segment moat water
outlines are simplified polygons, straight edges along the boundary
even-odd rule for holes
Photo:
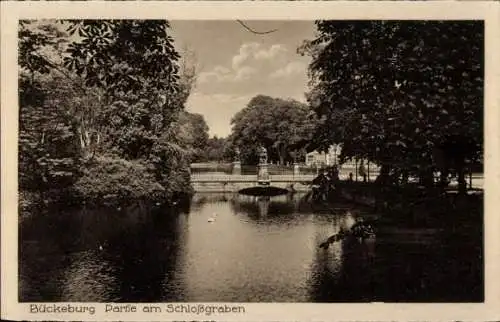
[[[166,302],[172,301],[193,302],[357,302],[380,301],[398,302],[463,301],[483,301],[481,253],[475,244],[466,239],[447,242],[429,240],[411,241],[395,238],[360,241],[347,239],[333,244],[326,251],[317,246],[342,227],[351,225],[361,217],[374,217],[372,213],[347,203],[339,203],[326,206],[314,206],[306,202],[301,194],[264,198],[227,194],[205,194],[197,193],[185,209],[164,210],[143,206],[111,211],[103,209],[55,210],[46,215],[25,219],[20,226],[19,253],[19,301]]]

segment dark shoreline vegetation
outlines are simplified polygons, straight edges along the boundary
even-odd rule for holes
[[[73,20],[39,24],[35,22],[21,21],[19,34],[20,86],[19,184],[21,213],[39,211],[51,204],[122,206],[126,203],[142,200],[163,204],[173,203],[192,192],[189,175],[189,162],[208,138],[206,125],[201,116],[184,111],[184,106],[194,81],[194,67],[185,61],[180,62],[180,56],[173,46],[173,40],[168,34],[169,23],[165,21],[117,20],[113,21]]]
[[[306,153],[313,150],[325,151],[333,144],[342,145],[339,161],[360,160],[380,166],[379,185],[375,190],[357,183],[356,194],[376,194],[377,202],[393,204],[392,211],[411,216],[412,209],[428,209],[437,215],[446,209],[469,209],[456,206],[475,196],[466,197],[465,174],[478,166],[482,168],[483,128],[482,94],[483,90],[483,24],[479,22],[359,22],[318,21],[316,39],[305,41],[297,51],[312,58],[309,68],[310,81],[307,104],[258,94],[232,120],[233,130],[228,138],[209,138],[207,126],[202,116],[185,111],[185,106],[196,79],[196,69],[188,50],[180,54],[175,48],[168,20],[67,20],[40,23],[29,21],[21,21],[19,35],[19,100],[20,104],[19,131],[19,205],[21,214],[37,211],[52,203],[117,207],[140,200],[167,205],[189,197],[193,192],[190,183],[190,163],[195,162],[232,161],[239,149],[243,165],[255,164],[260,146],[266,147],[271,163],[281,165],[304,161]],[[458,178],[458,202],[435,191],[449,185],[449,177]],[[404,182],[409,177],[418,178],[421,190],[386,180],[394,179]],[[435,173],[440,173],[439,184],[433,180]]]
[[[468,224],[474,223],[480,226],[483,221],[484,196],[482,192],[475,194],[459,194],[455,192],[449,193],[442,189],[429,190],[417,185],[411,185],[399,187],[395,186],[383,187],[375,183],[353,182],[339,182],[338,190],[333,192],[330,199],[341,198],[367,207],[380,214],[381,221],[387,223],[409,228],[426,228],[430,227],[454,230],[462,228],[469,229]]]

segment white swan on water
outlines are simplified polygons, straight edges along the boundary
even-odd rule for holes
[[[213,213],[213,216],[209,218],[208,217],[208,222],[215,222],[217,215],[217,213]]]

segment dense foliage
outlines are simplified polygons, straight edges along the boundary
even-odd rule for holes
[[[204,152],[209,140],[208,127],[202,115],[184,111],[179,115],[178,126],[178,130],[177,135],[183,140],[182,145],[190,147],[189,151],[190,162],[196,162],[204,160]]]
[[[19,35],[20,40],[19,51],[20,56],[19,93],[19,189],[29,192],[38,192],[40,200],[47,200],[51,191],[69,192],[71,187],[78,178],[80,174],[79,168],[81,156],[77,134],[77,119],[75,115],[67,112],[72,108],[66,98],[72,91],[65,86],[61,79],[50,73],[52,65],[42,54],[58,48],[60,43],[60,34],[53,28],[40,28],[36,31],[26,28],[26,23],[21,23]],[[46,89],[52,89],[51,93]]]
[[[229,139],[220,137],[214,136],[209,138],[205,147],[203,151],[203,156],[202,161],[213,161],[217,162],[228,161],[230,162],[234,160],[233,150],[232,152]]]
[[[129,161],[114,157],[98,156],[83,169],[84,175],[80,178],[75,187],[76,193],[84,197],[88,200],[102,204],[119,202],[121,203],[130,200],[136,200],[146,198],[153,200],[160,199],[164,192],[164,187],[157,182],[152,174],[147,170],[147,165],[139,161]]]
[[[35,189],[43,193],[56,189],[64,190],[73,184],[79,176],[80,150],[77,135],[76,119],[71,115],[66,113],[65,105],[59,103],[56,99],[50,99],[43,90],[46,81],[32,82],[22,75],[20,83],[20,114],[19,137],[19,164],[20,170],[19,183],[20,189],[31,190]],[[49,82],[54,80],[49,78]]]
[[[241,152],[241,158],[244,163],[254,164],[258,162],[258,150],[260,146],[266,147],[268,154],[268,158],[270,162],[282,164],[286,162],[292,162],[305,144],[312,136],[316,123],[316,119],[309,107],[305,104],[292,100],[286,100],[259,95],[250,100],[246,108],[237,113],[233,118],[231,122],[233,126],[230,139],[234,147],[238,147]]]
[[[178,54],[168,33],[169,22],[158,20],[72,20],[61,22],[21,22],[19,31],[20,95],[19,173],[21,190],[37,192],[44,200],[51,199],[46,193],[59,197],[65,195],[95,202],[116,202],[139,199],[156,199],[166,201],[191,191],[189,180],[189,162],[197,150],[208,138],[206,125],[200,116],[187,113],[183,109],[193,83],[193,71],[180,63]]]
[[[311,84],[308,100],[322,120],[314,137],[316,145],[324,148],[333,142],[343,144],[343,158],[363,158],[382,165],[382,178],[391,173],[415,174],[427,185],[432,184],[432,173],[440,170],[444,185],[450,171],[458,176],[461,187],[465,188],[464,173],[467,164],[477,163],[482,157],[483,133],[483,56],[484,26],[482,22],[390,21],[317,21],[317,39],[305,42],[299,52],[312,56],[310,67]]]

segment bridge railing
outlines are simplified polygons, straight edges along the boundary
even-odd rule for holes
[[[218,182],[227,183],[233,182],[246,183],[256,183],[258,179],[257,175],[247,175],[243,174],[239,175],[234,174],[214,173],[195,173],[191,175],[191,181],[194,183],[208,183],[212,182],[214,183]],[[281,182],[287,182],[292,183],[294,182],[309,183],[317,176],[314,174],[300,174],[296,175],[292,174],[282,174],[276,175],[270,175],[270,181],[278,183]],[[482,189],[484,184],[484,179],[482,174],[475,174],[470,178],[468,178],[467,182],[468,188]],[[345,181],[349,179],[349,173],[341,171],[339,175],[340,179]],[[373,181],[376,179],[376,175],[368,177],[368,181]],[[450,187],[453,187],[457,185],[456,179],[450,183]],[[358,177],[358,181],[362,181],[362,178]],[[413,182],[417,179],[412,178],[411,182]],[[356,181],[354,177],[354,181]]]
[[[191,181],[194,182],[257,182],[258,180],[257,175],[245,175],[221,174],[205,173],[207,174],[200,173],[196,173],[191,175]],[[290,174],[282,175],[278,175],[270,175],[269,178],[271,182],[309,182],[315,178],[316,174],[302,174],[296,175]]]
[[[233,170],[233,163],[196,163],[191,165],[190,169],[192,174],[215,173],[232,174]],[[294,174],[294,166],[290,164],[291,165],[284,165],[268,164],[267,170],[270,175],[290,175]],[[258,171],[257,166],[253,165],[241,165],[240,170],[241,174],[248,175],[256,175]],[[307,166],[302,163],[299,167],[299,174],[318,174],[318,168],[314,166]]]

